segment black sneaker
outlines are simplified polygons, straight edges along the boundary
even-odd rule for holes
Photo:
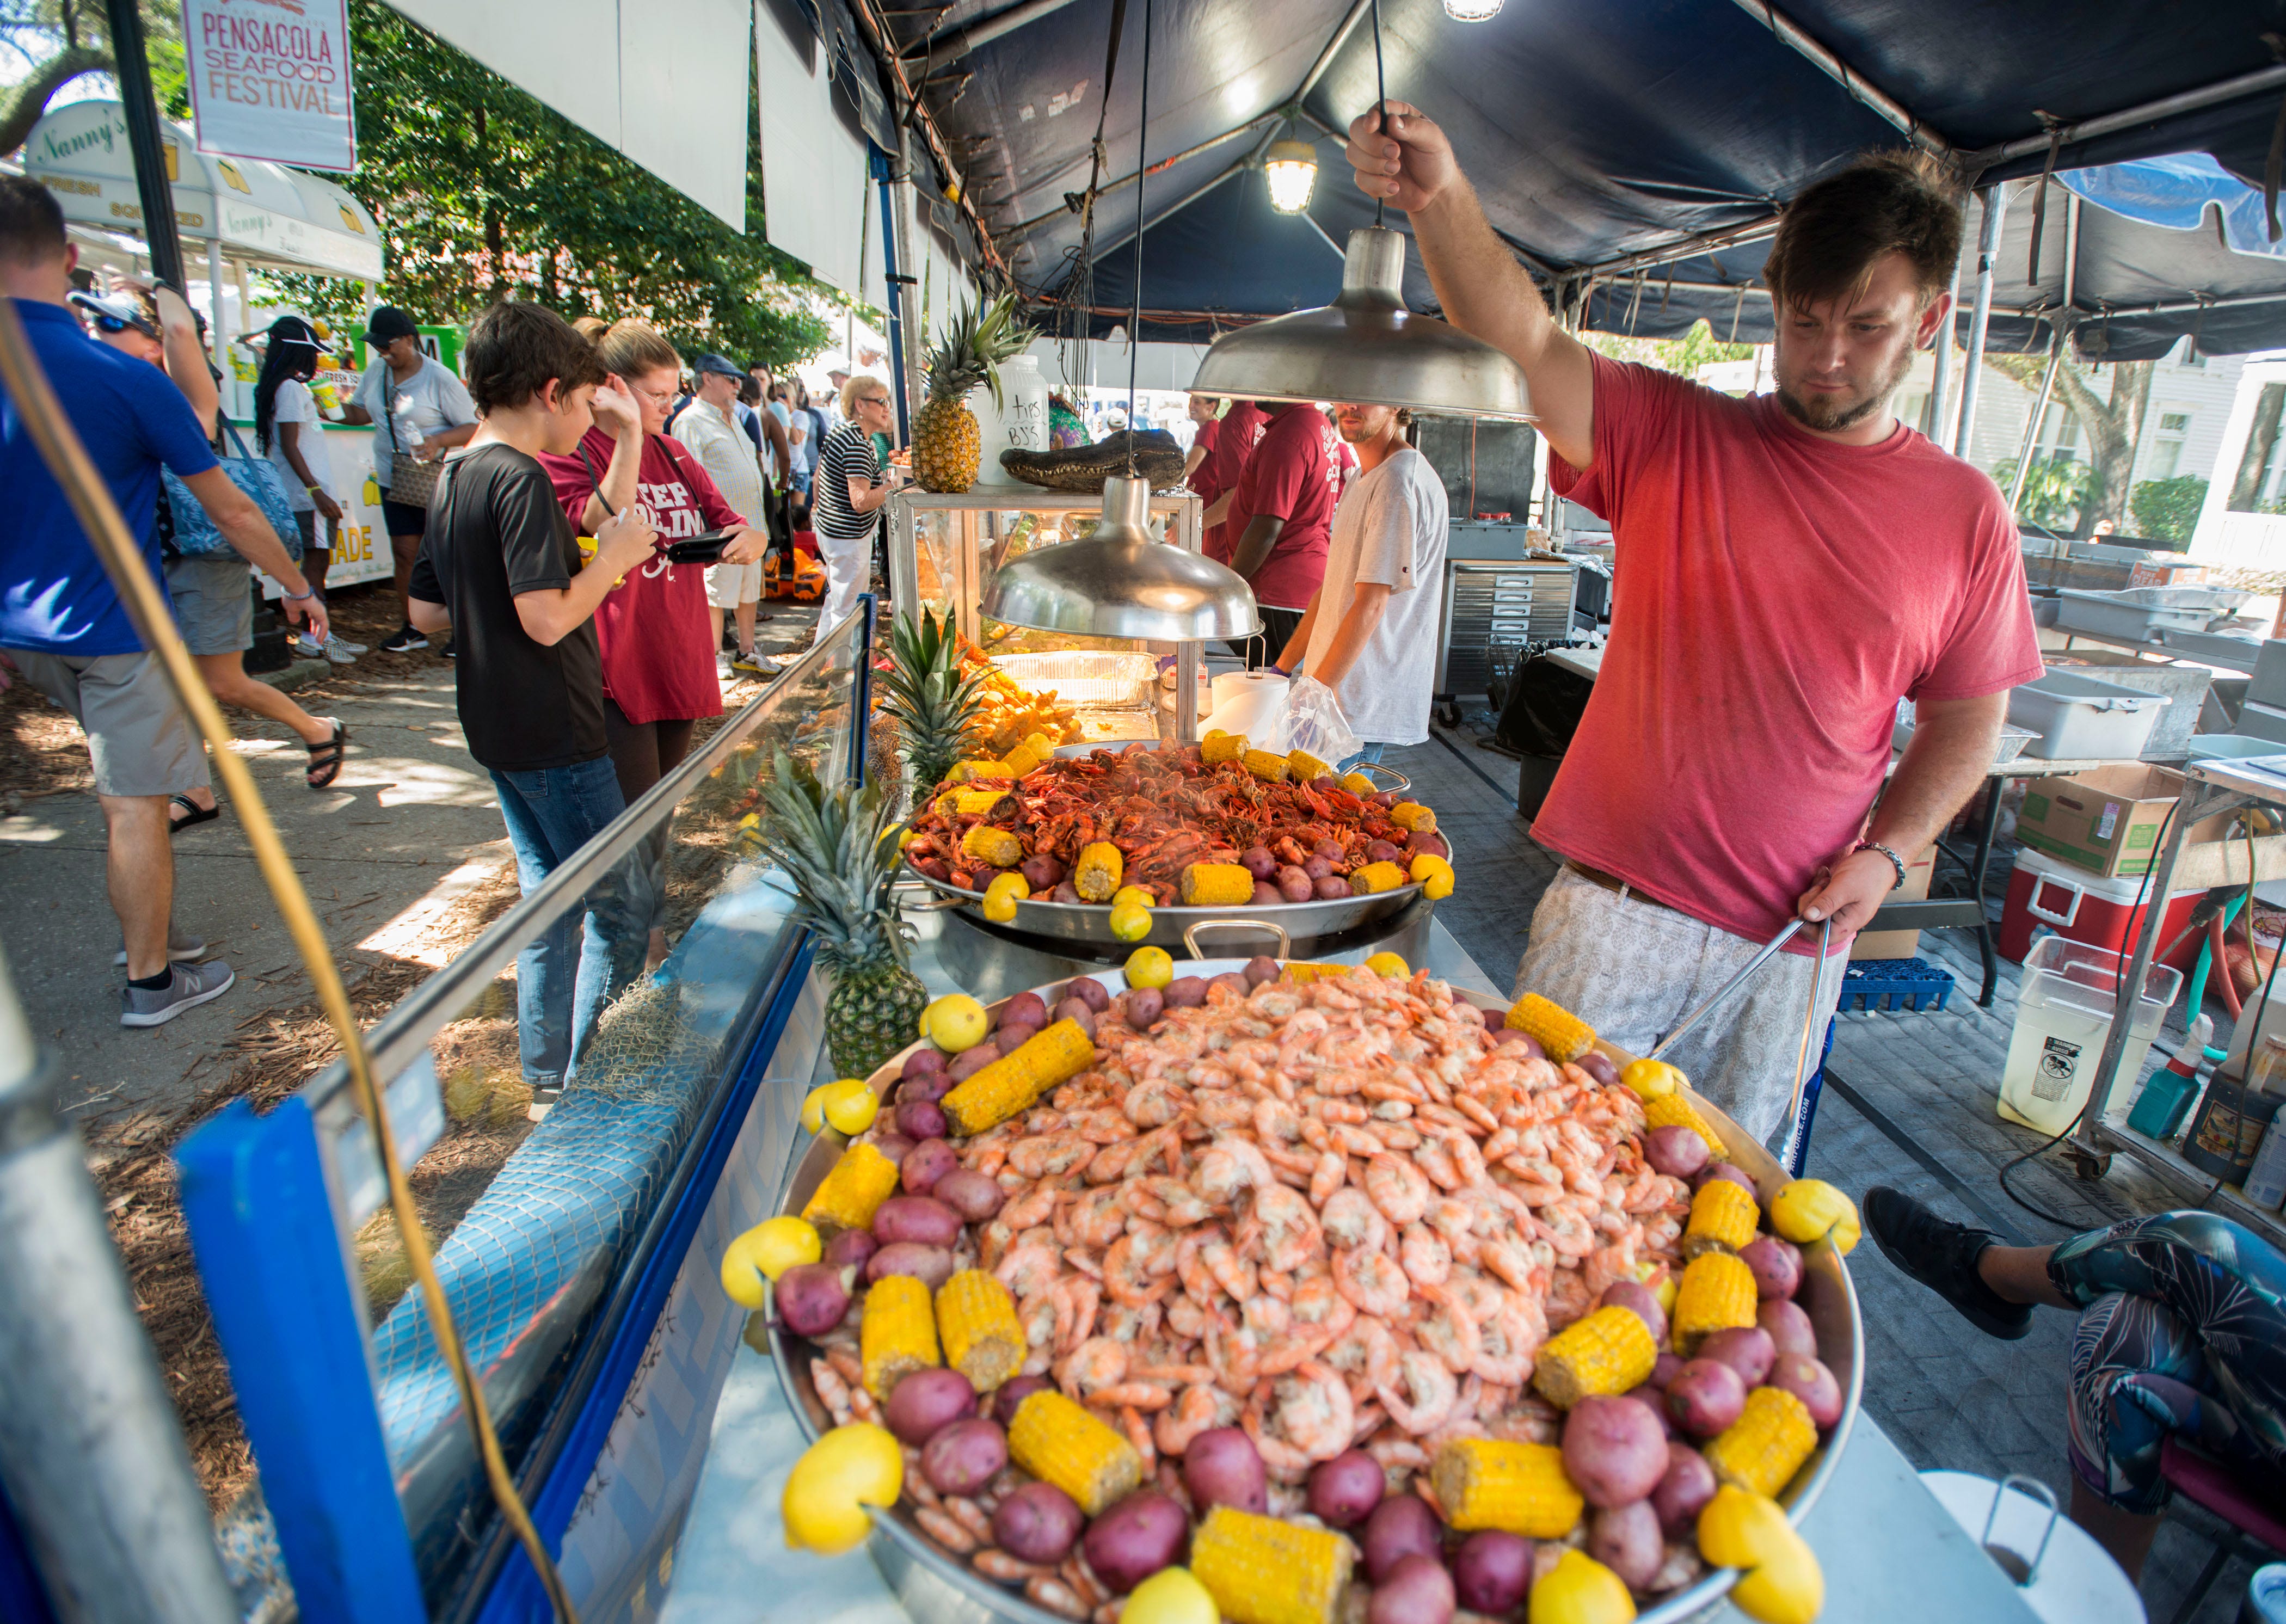
[[[396,633],[385,639],[379,646],[381,651],[400,653],[425,649],[429,646],[427,638],[406,623]]]
[[[1862,1205],[1866,1226],[1883,1255],[1902,1272],[1936,1292],[1977,1328],[1998,1339],[2016,1340],[2029,1333],[2033,1306],[2006,1301],[1982,1280],[1976,1263],[1983,1250],[2001,1242],[1991,1232],[1943,1220],[1921,1202],[1891,1187],[1877,1186],[1868,1191]]]
[[[449,660],[456,658],[457,651],[454,640],[449,637],[438,651],[441,657]]]

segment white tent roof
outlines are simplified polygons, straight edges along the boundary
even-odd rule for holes
[[[382,279],[382,248],[378,225],[364,206],[340,187],[311,175],[265,162],[201,154],[188,128],[162,124],[161,134],[181,235],[187,240],[220,240],[226,254],[254,263],[371,281]],[[19,156],[27,174],[51,188],[69,220],[106,230],[140,234],[142,213],[122,107],[117,101],[90,100],[57,106],[38,122]]]

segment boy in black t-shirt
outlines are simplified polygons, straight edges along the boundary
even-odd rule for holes
[[[483,422],[467,449],[448,459],[410,584],[411,623],[426,635],[451,630],[457,644],[457,707],[471,755],[491,773],[527,896],[626,808],[607,751],[595,611],[619,578],[651,557],[656,532],[627,510],[598,528],[596,557],[583,570],[576,540],[537,453],[569,454],[594,422],[635,417],[635,401],[610,386],[591,347],[556,314],[533,304],[507,303],[493,306],[474,323],[464,354],[468,387]],[[582,941],[578,907],[568,908],[518,955],[518,1018],[522,1067],[538,1108],[553,1103],[604,1005],[641,974],[649,931],[647,883],[633,865],[622,862],[587,892]]]

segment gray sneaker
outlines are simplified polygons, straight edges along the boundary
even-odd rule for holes
[[[336,636],[329,635],[322,647],[323,655],[331,664],[346,665],[353,663],[357,653],[362,650],[363,645],[350,644]]]
[[[205,942],[177,929],[170,923],[166,954],[170,962],[196,960],[203,956],[207,950]],[[126,950],[123,945],[114,954],[114,966],[125,967],[129,962]]]
[[[200,964],[170,966],[170,984],[163,989],[145,989],[130,984],[123,989],[122,1027],[148,1028],[164,1024],[184,1011],[218,997],[234,983],[234,974],[225,961],[216,960]]]

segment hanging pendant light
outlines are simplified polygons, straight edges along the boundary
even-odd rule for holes
[[[1136,477],[1131,451],[1128,477],[1110,476],[1102,488],[1100,520],[1090,535],[1078,540],[1034,548],[996,570],[984,589],[980,606],[984,616],[1009,624],[1067,634],[1186,643],[1252,636],[1262,629],[1256,602],[1247,580],[1226,566],[1176,545],[1155,542],[1149,534],[1149,482]],[[1136,367],[1140,335],[1144,185],[1139,181],[1128,354],[1130,428],[1135,428]],[[1138,146],[1147,126],[1151,8],[1146,0]]]
[[[1448,17],[1460,21],[1469,22],[1486,20],[1497,15],[1502,8],[1503,0],[1444,0],[1444,5]]]
[[[1312,144],[1297,138],[1289,118],[1284,135],[1269,147],[1264,156],[1264,169],[1273,209],[1279,213],[1291,215],[1304,212],[1310,203],[1318,169],[1315,149]]]

